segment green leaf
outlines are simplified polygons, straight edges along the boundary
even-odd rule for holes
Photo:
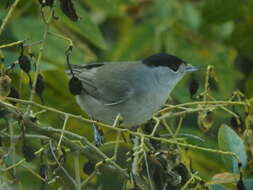
[[[72,30],[82,37],[83,37],[93,44],[94,45],[102,49],[106,49],[106,44],[103,36],[98,26],[92,21],[90,16],[80,4],[76,3],[75,4],[76,12],[80,19],[76,22],[73,22],[60,12],[57,9],[57,14],[60,14],[61,16],[60,22],[64,25]]]
[[[245,93],[247,97],[253,97],[253,87],[252,83],[253,79],[253,74],[251,71],[251,74],[247,77],[247,81],[245,83]]]
[[[252,190],[253,188],[253,179],[246,179],[245,181],[244,179],[244,183],[246,190]]]
[[[110,16],[120,16],[124,15],[124,12],[122,10],[122,6],[124,6],[126,4],[133,4],[133,1],[129,0],[97,0],[93,0],[91,1],[85,1],[86,4],[92,8],[98,10],[99,12],[103,12]]]
[[[247,157],[244,145],[242,139],[228,126],[224,124],[224,125],[221,126],[218,133],[218,144],[220,149],[224,151],[236,153],[240,160],[242,164],[242,167],[245,168],[247,164]],[[239,172],[238,167],[238,163],[235,157],[228,155],[224,155],[222,156],[225,166],[232,172],[237,173]]]
[[[228,190],[227,187],[223,186],[225,185],[218,184],[214,184],[209,186],[209,190]]]
[[[253,57],[252,55],[253,53],[253,40],[252,36],[253,26],[252,24],[253,20],[253,16],[251,15],[250,15],[246,18],[248,19],[244,19],[235,25],[234,30],[229,40],[230,44],[240,52],[238,53],[245,55]]]
[[[112,56],[112,60],[133,60],[140,57],[147,50],[152,48],[152,43],[154,39],[155,35],[155,26],[149,23],[147,23],[138,27],[132,28],[131,32],[125,34],[119,43],[115,45],[115,49]]]
[[[203,17],[207,23],[222,23],[226,21],[239,18],[240,14],[241,7],[244,5],[243,3],[238,1],[239,0],[207,0],[204,5],[202,9],[202,13]]]
[[[184,20],[188,26],[194,30],[196,30],[200,27],[201,23],[201,16],[199,10],[194,7],[191,3],[186,3],[183,10],[184,16]]]
[[[44,49],[41,62],[41,71],[57,69],[57,65],[64,65],[66,62],[65,52],[68,46],[68,42],[51,35],[49,35],[45,43]],[[29,17],[25,18],[21,18],[15,21],[11,24],[12,32],[16,39],[17,40],[29,39],[28,44],[31,43],[41,41],[45,27],[43,23],[37,19]],[[71,57],[71,61],[74,63],[84,62],[83,52],[79,48],[74,48],[73,53],[74,56]],[[9,55],[7,50],[6,59],[8,62],[12,62],[17,58],[18,54],[9,53]],[[40,45],[32,46],[32,51],[36,54]],[[49,30],[53,32],[53,29]]]
[[[6,11],[0,10],[0,19],[3,19],[4,18],[6,13],[4,12]]]
[[[11,23],[11,27],[13,35],[18,39],[16,40],[21,40],[28,39],[32,41],[38,41],[42,39],[44,30],[45,27],[43,22],[39,19],[34,18],[30,17],[26,17],[28,18],[19,18],[19,19],[14,21]]]

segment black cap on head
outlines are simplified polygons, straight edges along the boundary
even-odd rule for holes
[[[158,66],[163,66],[168,67],[174,71],[177,71],[179,67],[181,64],[185,64],[185,62],[179,58],[175,56],[164,53],[160,53],[148,57],[142,60],[142,61],[145,65],[153,67]]]

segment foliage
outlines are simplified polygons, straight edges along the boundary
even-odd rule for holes
[[[1,189],[15,188],[26,189],[56,189],[60,187],[64,189],[199,189],[209,188],[213,190],[226,189],[252,189],[253,149],[252,135],[253,125],[253,46],[252,28],[253,14],[253,1],[217,0],[196,1],[192,0],[171,1],[165,0],[93,0],[89,1],[75,0],[6,0],[0,3],[0,52],[1,74],[0,83],[8,83],[13,88],[3,88],[0,84],[0,131]],[[76,64],[97,61],[106,61],[137,60],[158,52],[165,52],[176,55],[190,63],[204,68],[199,72],[187,77],[175,88],[166,106],[141,130],[135,131],[108,125],[88,119],[84,112],[80,110],[68,88],[68,79],[65,73],[67,54],[70,62]],[[93,145],[93,131],[92,126],[95,122],[103,131],[106,143],[98,148]],[[131,137],[138,139],[135,145],[130,141]],[[12,97],[4,97],[10,93]]]

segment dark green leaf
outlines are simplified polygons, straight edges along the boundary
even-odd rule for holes
[[[132,28],[130,33],[126,33],[124,37],[121,42],[115,45],[115,49],[112,56],[112,60],[133,60],[140,57],[147,50],[152,48],[152,40],[154,40],[155,34],[155,26],[149,23],[147,23],[138,27],[134,27]]]
[[[98,0],[94,0],[90,1],[85,1],[86,4],[95,10],[98,10],[99,12],[103,12],[109,15],[110,16],[116,16],[123,15],[124,13],[121,8],[124,4],[129,4],[134,3],[130,1],[132,0],[102,0],[104,1]]]
[[[203,16],[204,19],[209,23],[222,23],[229,20],[239,18],[240,14],[240,10],[244,3],[242,2],[244,1],[232,0],[206,0],[202,10]]]

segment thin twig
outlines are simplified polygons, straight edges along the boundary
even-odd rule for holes
[[[176,135],[172,130],[165,119],[163,119],[162,122],[165,127],[172,137],[172,139],[176,142],[178,142],[178,139]],[[181,150],[180,149],[180,147],[176,144],[177,145],[177,149]]]
[[[213,66],[209,65],[208,65],[205,77],[204,91],[203,94],[203,101],[206,102],[207,100],[208,93],[209,89],[209,81],[211,73],[213,69]]]
[[[53,145],[52,146],[52,141],[49,141],[49,145],[51,153],[53,156],[59,168],[61,168],[65,175],[69,178],[72,183],[76,186],[76,183],[72,176],[70,175],[64,167],[62,167],[62,165],[58,160],[54,152]]]
[[[168,111],[179,108],[185,106],[192,106],[196,105],[197,106],[203,104],[207,104],[215,106],[224,105],[237,105],[248,106],[253,103],[253,98],[252,100],[248,100],[248,103],[246,100],[245,102],[241,101],[207,101],[205,102],[203,101],[189,102],[176,105],[168,105],[167,103],[167,107],[164,108],[159,111],[158,113],[162,113],[166,111]]]
[[[71,39],[59,34],[55,33],[51,31],[49,31],[48,34],[56,37],[60,39],[62,39],[68,41],[69,45],[69,46],[73,46],[73,41]]]
[[[154,136],[158,127],[160,123],[160,119],[156,118],[158,117],[153,117],[153,118],[156,122],[155,127],[154,125],[153,129],[151,133],[151,136]]]
[[[60,138],[58,142],[57,149],[59,149],[61,144],[62,138],[64,134],[67,122],[69,118],[69,116],[65,116],[64,122],[63,125],[61,134]]]
[[[20,165],[27,170],[39,179],[43,181],[44,182],[46,182],[46,180],[40,176],[40,175],[30,168],[24,165]]]
[[[192,180],[193,182],[193,180],[196,176],[198,173],[199,172],[195,172],[195,173],[191,175],[191,177],[184,185],[181,189],[181,190],[185,190],[187,187],[191,182]]]
[[[174,134],[175,134],[176,137],[179,133],[183,122],[183,117],[180,117],[178,125],[176,130]]]
[[[81,187],[84,188],[88,183],[96,174],[98,172],[95,171],[93,172],[91,172],[93,173],[89,175],[88,178],[87,178],[81,183]]]
[[[81,190],[81,184],[80,171],[79,156],[79,152],[75,152],[74,157],[75,172],[76,189],[79,190]]]
[[[49,28],[49,24],[53,16],[53,12],[54,12],[53,8],[51,8],[48,19],[47,19],[45,23],[45,27],[42,39],[42,42],[40,46],[38,56],[36,62],[35,72],[34,79],[31,91],[29,100],[32,101],[34,97],[35,91],[37,80],[40,70],[40,63],[45,46],[48,35]],[[29,111],[30,107],[31,106],[28,106],[26,111]]]
[[[119,132],[117,132],[116,141],[115,148],[114,149],[114,153],[113,157],[116,162],[117,158],[117,157],[119,146],[121,133]]]
[[[15,1],[11,6],[5,18],[4,18],[0,27],[0,37],[5,27],[13,12],[20,0],[15,0]]]
[[[47,140],[50,138],[44,135],[29,134],[25,134],[24,138],[25,137],[26,138],[37,139],[41,139],[45,140],[43,139]],[[6,138],[10,138],[10,135],[6,133],[1,131],[0,133],[1,133],[3,139]],[[21,139],[19,138],[23,138],[19,135],[14,135],[13,138],[15,141]]]
[[[196,109],[191,108],[187,109],[187,110],[174,113],[168,112],[170,113],[166,113],[159,117],[157,118],[161,120],[170,118],[175,117],[181,116],[187,114],[193,113],[205,110],[210,110],[210,108],[205,108],[201,107],[199,108],[194,108]]]
[[[3,172],[5,172],[11,170],[13,168],[15,168],[27,160],[23,159],[18,162],[8,167],[1,170]],[[44,149],[45,148],[41,148],[33,154],[37,155],[43,151]]]
[[[224,106],[222,105],[219,106],[219,107],[233,116],[234,116],[234,117],[239,119],[239,116],[235,113]],[[214,97],[213,99],[213,97],[209,95],[208,97],[210,98],[214,101],[216,101]]]
[[[14,164],[16,161],[16,155],[15,142],[13,136],[14,138],[14,131],[11,119],[9,119],[8,124],[10,136],[10,149],[11,153],[12,157],[11,155],[12,160],[12,164]],[[13,175],[16,176],[16,167],[14,167],[13,170]]]
[[[153,190],[154,188],[153,187],[152,180],[150,174],[149,170],[150,172],[149,167],[147,157],[146,151],[143,151],[144,158],[146,167],[147,174],[150,185],[150,189]]]
[[[25,42],[25,40],[20,40],[15,42],[14,42],[2,45],[0,45],[0,49],[4,48],[13,47],[11,46],[16,46]]]

